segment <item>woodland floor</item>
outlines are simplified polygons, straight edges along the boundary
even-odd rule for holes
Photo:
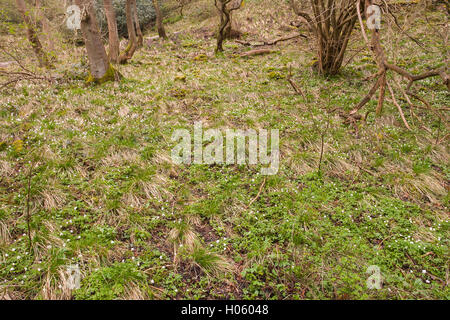
[[[373,112],[355,125],[346,124],[338,113],[350,111],[372,85],[363,79],[377,70],[357,28],[345,60],[355,55],[338,76],[325,79],[310,69],[314,58],[312,38],[292,40],[270,47],[276,51],[267,55],[243,58],[239,54],[250,49],[232,40],[226,42],[224,55],[214,55],[214,8],[188,7],[182,21],[173,14],[166,22],[169,33],[180,31],[176,41],[163,42],[156,40],[140,49],[128,65],[118,67],[124,78],[121,82],[88,87],[80,79],[49,85],[23,82],[0,92],[0,297],[16,299],[33,298],[114,299],[118,298],[193,299],[449,299],[449,182],[448,109],[450,96],[438,77],[419,81],[413,88],[431,104],[433,112],[416,101],[417,108],[411,111],[399,90],[395,91],[412,130],[406,130],[389,95],[382,116],[376,119]],[[172,134],[177,127],[192,130],[194,121],[202,121],[205,128],[280,129],[280,169],[277,175],[263,177],[258,166],[176,165],[171,162]],[[417,73],[444,63],[442,40],[423,18],[414,19],[414,10],[405,9],[397,15],[409,14],[408,32],[425,44],[427,51],[386,23],[382,38],[389,60]],[[259,1],[249,1],[239,14],[245,40],[272,39],[296,32],[287,25],[295,18],[283,0],[261,5]],[[66,44],[58,50],[58,70],[76,70],[72,65],[83,60],[83,48]],[[80,290],[67,290],[66,267],[78,263],[83,274]],[[379,266],[384,279],[382,290],[368,290],[366,269],[371,265]],[[31,199],[33,256],[28,246],[26,214],[30,165],[34,168],[31,175]],[[295,93],[287,81],[290,65],[294,81],[305,91],[306,99]],[[446,21],[444,12],[427,12],[429,21]],[[20,33],[14,38],[3,35],[0,41],[12,44],[24,38]],[[325,133],[322,169],[318,172],[322,133]],[[32,53],[15,44],[24,59]],[[374,110],[377,102],[373,100],[362,111]]]

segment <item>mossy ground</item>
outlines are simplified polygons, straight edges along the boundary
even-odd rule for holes
[[[315,74],[309,66],[314,58],[313,41],[301,40],[279,44],[273,54],[248,58],[238,57],[247,48],[228,40],[224,55],[214,55],[215,39],[206,37],[215,22],[203,14],[214,10],[199,3],[186,9],[185,18],[167,26],[169,32],[183,31],[175,42],[155,42],[137,51],[128,65],[117,67],[125,79],[93,86],[75,80],[54,85],[22,83],[0,92],[0,296],[18,299],[68,298],[81,299],[149,298],[340,299],[450,299],[448,284],[449,213],[448,203],[449,159],[448,140],[435,144],[449,133],[447,110],[441,119],[427,109],[414,108],[415,118],[405,101],[399,100],[413,131],[406,130],[393,103],[388,98],[381,118],[375,120],[373,112],[355,127],[344,124],[335,108],[348,112],[365,94],[372,84],[362,80],[376,69],[369,52],[363,50],[335,77],[325,79]],[[202,121],[207,128],[280,129],[281,168],[276,176],[262,177],[254,166],[199,165],[175,166],[170,159],[172,132],[179,127],[192,130],[194,121]],[[408,32],[423,41],[430,50],[426,53],[402,34],[386,28],[383,38],[389,58],[416,73],[442,62],[440,40],[422,20],[413,21]],[[294,18],[284,2],[262,5],[260,1],[246,1],[241,26],[249,39],[276,38]],[[449,95],[437,77],[418,82],[416,89],[437,109],[449,106]],[[371,265],[378,265],[384,278],[382,290],[368,290],[366,269]],[[82,273],[81,289],[68,291],[66,266],[78,264]],[[29,167],[33,166],[31,181],[31,230],[34,248],[28,248],[26,214]],[[305,91],[307,99],[295,94],[286,79],[291,65],[295,82]],[[321,173],[317,173],[322,133],[330,122],[324,141],[324,155]],[[364,47],[357,29],[347,56]],[[80,61],[83,51],[73,49],[64,64]],[[446,19],[440,12],[429,12],[431,21]],[[371,101],[364,110],[375,109],[376,101]]]

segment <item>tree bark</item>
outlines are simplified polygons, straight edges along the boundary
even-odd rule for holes
[[[310,0],[311,14],[300,9],[297,5],[296,0],[290,0],[292,8],[297,15],[305,20],[314,34],[317,42],[317,61],[315,64],[319,73],[326,75],[333,75],[338,73],[342,65],[345,52],[352,32],[356,23],[357,19],[356,3],[363,0],[338,0],[332,1],[314,0]]]
[[[94,9],[92,0],[75,0],[75,4],[79,6],[81,10],[81,29],[85,42],[88,58],[90,70],[90,76],[86,81],[100,83],[107,81],[116,79],[116,73],[110,62],[103,45]]]
[[[55,48],[53,39],[50,28],[49,21],[41,7],[41,0],[36,0],[35,2],[35,6],[37,11],[36,20],[36,26],[39,22],[39,20],[42,25],[42,30],[47,39],[47,43],[51,58],[55,60]]]
[[[109,45],[109,57],[111,62],[115,63],[119,63],[119,41],[117,24],[115,11],[112,4],[112,0],[103,0],[104,7],[106,15],[108,25]]]
[[[30,43],[41,67],[51,68],[53,67],[47,55],[44,51],[41,43],[35,29],[34,28],[28,11],[27,10],[24,0],[16,0],[16,3],[18,10],[22,16],[26,30],[27,30],[27,36]]]
[[[128,44],[126,48],[121,54],[119,58],[119,63],[124,64],[129,60],[132,58],[137,47],[137,41],[135,29],[133,13],[132,6],[132,1],[134,0],[127,0],[126,3],[126,17],[129,40],[128,38]]]
[[[357,12],[362,34],[365,41],[368,47],[372,52],[376,63],[378,67],[378,71],[372,78],[376,79],[376,82],[368,93],[348,115],[353,116],[368,102],[378,89],[380,89],[376,111],[378,117],[381,113],[385,97],[386,85],[390,92],[394,103],[397,107],[404,123],[409,130],[410,128],[405,118],[401,107],[397,102],[395,98],[394,93],[387,79],[387,72],[390,70],[409,80],[409,83],[404,93],[419,100],[429,107],[429,104],[422,98],[413,93],[410,89],[414,82],[430,77],[440,76],[447,87],[450,91],[450,77],[446,74],[447,67],[438,68],[418,75],[415,75],[400,67],[389,63],[386,56],[380,40],[380,30],[374,28],[371,32],[371,43],[368,39],[363,22],[360,10],[360,4],[358,1],[357,6]],[[373,4],[374,0],[363,0],[364,8],[363,9],[367,22],[371,16],[368,12],[367,8]],[[411,101],[407,100],[411,106]]]
[[[217,34],[217,43],[215,51],[220,52],[224,51],[223,48],[223,41],[226,39],[231,37],[232,31],[232,15],[233,11],[238,10],[241,6],[244,0],[237,0],[233,2],[232,0],[215,0],[215,5],[218,10],[220,15],[220,19],[219,28]],[[228,6],[231,2],[233,6]]]
[[[162,16],[158,0],[152,0],[153,2],[154,7],[156,15],[156,23],[159,37],[165,39],[167,39],[167,37],[163,24],[162,20]]]
[[[136,0],[133,0],[132,7],[133,5],[133,13],[134,21],[136,29],[137,37],[137,45],[139,48],[143,46],[143,34],[140,26],[137,9]]]

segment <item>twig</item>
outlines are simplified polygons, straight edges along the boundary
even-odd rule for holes
[[[31,214],[30,210],[31,192],[31,182],[34,165],[34,163],[30,164],[30,168],[29,170],[27,180],[28,178],[27,185],[27,191],[26,210],[27,230],[29,245],[30,253],[32,248],[31,227]]]
[[[437,133],[436,140],[436,144],[438,144],[440,135],[441,127],[441,118],[439,117],[438,131]]]
[[[43,76],[39,75],[25,67],[20,61],[19,59],[12,54],[8,52],[2,47],[0,47],[0,51],[1,51],[5,54],[13,59],[17,63],[19,67],[22,71],[10,71],[12,72],[0,70],[0,74],[10,77],[6,82],[0,84],[0,90],[10,85],[21,81],[28,80],[33,82],[38,80],[42,80],[47,81],[51,83],[58,78],[53,77]]]
[[[300,94],[306,101],[306,97],[301,89],[292,79],[292,66],[290,66],[289,71],[289,73],[287,79],[288,81],[291,85],[296,93],[296,94]]]
[[[250,202],[247,206],[248,209],[259,197],[261,193],[266,181],[266,177],[265,177],[261,185],[257,194]]]
[[[402,109],[400,105],[398,103],[395,97],[395,95],[389,83],[387,85],[392,97],[394,105],[396,106],[399,112],[403,122],[409,131],[411,129],[407,122]]]
[[[445,141],[449,136],[450,138],[450,133],[447,134],[436,143],[436,145],[438,145]]]
[[[424,100],[411,93],[410,88],[414,82],[431,77],[440,76],[450,92],[450,78],[446,72],[446,67],[432,70],[419,75],[415,75],[400,67],[389,63],[385,55],[384,50],[380,42],[380,34],[379,30],[372,30],[372,41],[370,44],[364,27],[360,10],[360,4],[358,0],[356,3],[358,19],[360,24],[362,35],[368,47],[372,53],[375,61],[378,67],[378,73],[373,77],[376,81],[368,93],[357,105],[350,113],[350,115],[356,114],[372,97],[379,88],[380,90],[376,112],[377,116],[381,114],[382,108],[384,102],[385,90],[387,82],[387,72],[390,70],[409,80],[409,83],[405,91],[408,95],[412,96],[429,106]],[[409,126],[407,123],[402,110],[395,99],[391,88],[389,87],[393,97],[394,103],[397,107],[406,126],[409,130]],[[374,0],[366,0],[366,6],[372,4]],[[367,10],[365,13],[367,20],[369,17]]]
[[[323,157],[324,149],[324,139],[329,127],[330,122],[328,119],[327,126],[322,132],[321,135],[321,149],[319,162],[318,169],[319,174],[321,171],[321,165]]]
[[[403,30],[399,24],[397,17],[394,14],[390,9],[388,3],[384,0],[382,1],[384,2],[386,9],[386,11],[392,16],[394,23],[400,31],[400,32],[404,34],[414,42],[426,52],[428,53],[433,52],[424,47],[424,46],[422,43],[413,37],[408,33],[404,30]]]
[[[371,47],[366,33],[365,30],[363,23],[362,17],[360,11],[360,2],[358,1],[357,0],[356,5],[358,18],[360,25],[362,34],[365,41],[370,51]]]

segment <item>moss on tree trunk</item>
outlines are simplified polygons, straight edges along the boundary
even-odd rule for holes
[[[120,73],[114,68],[112,64],[109,64],[109,67],[106,72],[102,77],[98,78],[94,78],[90,71],[86,79],[86,83],[89,84],[101,84],[109,81],[113,81],[118,80],[122,77]]]

